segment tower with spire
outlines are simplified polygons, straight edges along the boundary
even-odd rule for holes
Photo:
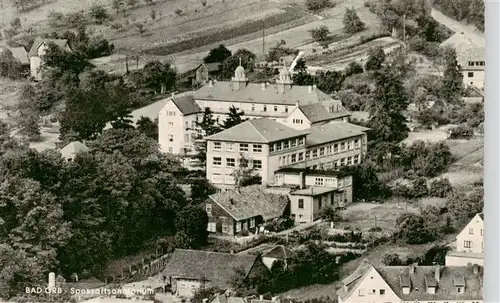
[[[239,65],[235,70],[235,74],[233,78],[232,76],[232,84],[233,90],[239,90],[245,87],[248,81],[245,74],[245,70],[243,67],[241,63],[242,61],[240,56],[239,61]]]
[[[285,63],[284,63],[279,75],[279,78],[276,82],[278,90],[278,93],[283,94],[286,90],[291,89],[293,83],[291,77],[291,75],[289,71],[286,67]]]

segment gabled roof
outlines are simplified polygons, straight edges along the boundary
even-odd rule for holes
[[[209,282],[212,287],[217,287],[222,289],[231,287],[231,283],[236,275],[236,270],[242,269],[247,276],[257,260],[257,256],[248,254],[232,254],[216,252],[195,250],[176,249],[172,254],[165,268],[162,272],[163,276],[170,277],[199,280],[204,279]]]
[[[238,90],[233,90],[232,82],[226,81],[217,81],[211,85],[202,86],[194,95],[195,100],[213,100],[235,102],[265,104],[271,104],[294,105],[298,102],[300,104],[306,104],[317,103],[333,99],[323,92],[317,89],[313,89],[309,92],[310,88],[307,86],[298,86],[292,85],[291,89],[286,89],[284,93],[279,93],[277,84],[269,84],[263,91],[261,83],[247,83],[246,86]]]
[[[210,200],[211,200],[225,210],[234,220],[239,221],[260,216],[262,216],[264,220],[281,217],[288,203],[288,198],[284,195],[273,194],[266,191],[262,185],[251,185],[239,189],[231,190],[217,193],[209,196]]]
[[[14,58],[22,64],[27,64],[31,63],[29,61],[28,54],[24,47],[4,47],[3,49],[2,47],[2,52],[6,50],[10,50]]]
[[[203,63],[198,66],[197,69],[202,66],[203,66],[210,72],[214,72],[219,71],[222,64],[221,62],[215,62],[213,63]]]
[[[329,112],[322,103],[312,103],[314,104],[300,105],[298,109],[302,112],[311,123],[315,123],[319,122],[328,121],[335,119],[343,117],[347,117],[351,114],[343,109],[337,112]],[[340,104],[341,105],[340,101],[338,101]]]
[[[68,43],[69,42],[65,39],[50,39],[38,37],[39,38],[36,38],[29,52],[28,53],[28,57],[30,58],[38,55],[38,49],[43,43],[47,43],[51,42],[60,47],[60,48],[64,48]]]
[[[309,134],[306,139],[306,146],[314,146],[326,143],[348,138],[360,135],[369,130],[369,128],[364,127],[350,123],[343,122],[337,121],[328,122],[330,123],[314,126],[309,129]]]
[[[298,131],[278,122],[265,118],[256,119],[248,120],[233,127],[213,135],[206,137],[207,140],[240,142],[259,143],[268,143],[290,138],[298,137],[302,135],[306,135],[308,131]]]
[[[469,61],[485,61],[484,50],[484,48],[476,47],[471,47],[461,52],[457,52],[457,59],[458,63],[462,68],[463,69],[467,69],[471,68],[468,64]],[[478,68],[484,69],[484,66],[479,66]]]
[[[198,113],[202,111],[195,101],[192,95],[185,95],[180,97],[174,96],[171,99],[172,101],[181,112],[184,116],[193,114]]]
[[[356,278],[351,280],[350,285],[348,278],[343,281],[344,285],[347,285],[348,293],[344,289],[338,292],[344,300],[356,286],[360,283],[371,268],[375,269],[396,294],[403,301],[460,301],[483,300],[482,287],[481,268],[477,275],[473,271],[473,267],[456,267],[416,266],[415,273],[410,274],[408,266],[373,266],[364,261],[355,272]],[[434,294],[428,294],[426,283],[433,284],[433,278],[437,287]],[[457,293],[457,286],[460,286],[465,283],[465,292],[461,293]],[[410,286],[410,294],[403,294],[402,286]],[[436,269],[439,269],[439,281],[435,280]]]
[[[85,152],[89,150],[89,148],[83,143],[79,141],[73,141],[61,149],[60,152],[63,158],[68,159],[73,159],[77,153],[81,152]]]

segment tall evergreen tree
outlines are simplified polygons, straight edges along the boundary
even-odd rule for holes
[[[203,113],[202,120],[196,123],[197,127],[201,129],[203,136],[209,136],[214,134],[220,131],[221,127],[218,125],[218,121],[213,117],[213,113],[210,108],[206,107]],[[195,144],[195,154],[192,158],[197,161],[199,166],[204,168],[206,163],[206,154],[207,146],[206,140],[200,138]]]
[[[241,118],[245,115],[243,111],[238,111],[238,110],[234,105],[232,106],[231,106],[229,110],[229,114],[225,121],[223,123],[223,127],[224,129],[228,129],[241,123],[249,119]]]
[[[343,19],[344,30],[346,33],[353,34],[363,30],[365,27],[365,23],[361,20],[357,14],[355,9],[353,8],[346,8],[346,10]]]
[[[458,100],[463,90],[463,76],[460,70],[461,69],[458,63],[457,58],[456,51],[451,48],[446,48],[443,53],[445,63],[445,67],[443,83],[441,93],[442,98],[449,103],[451,103]]]

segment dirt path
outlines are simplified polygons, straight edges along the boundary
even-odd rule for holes
[[[437,21],[441,23],[449,28],[459,34],[463,33],[463,36],[467,39],[474,45],[478,47],[485,47],[485,40],[484,33],[479,31],[471,24],[465,24],[449,17],[445,15],[441,12],[433,8],[430,15]]]

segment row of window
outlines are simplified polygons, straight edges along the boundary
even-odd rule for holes
[[[309,157],[312,158],[321,157],[325,155],[336,154],[334,153],[347,151],[359,148],[361,146],[361,142],[360,139],[353,139],[355,140],[351,140],[339,143],[332,144],[327,146],[323,146],[309,151]],[[306,159],[308,159],[308,155],[306,155]]]
[[[278,158],[279,160],[279,165],[280,167],[295,163],[302,162],[304,159],[304,153],[300,152],[300,153],[283,156]],[[343,158],[342,158],[336,162],[333,163],[333,168],[336,169],[340,166],[351,165],[355,165],[360,163],[360,155],[353,155],[355,156],[351,156]],[[310,157],[306,156],[310,153],[306,153],[306,155],[305,160],[310,159]],[[313,158],[317,158],[317,155]]]
[[[246,159],[240,159],[240,166],[245,167],[250,167],[250,166],[255,169],[261,169],[262,167],[262,161],[260,160],[252,160],[250,161]],[[221,167],[223,163],[223,158],[221,157],[213,157],[212,162],[212,166],[219,167]],[[225,161],[225,166],[233,168],[236,167],[236,159],[234,158],[226,158]]]
[[[299,138],[298,138],[276,142],[272,144],[270,144],[269,149],[270,147],[270,152],[285,150],[299,146],[301,146],[305,145],[305,137],[301,137]]]
[[[331,194],[330,196],[330,200],[331,200],[329,205],[339,205],[342,201],[347,202],[347,194],[344,192],[340,193]],[[318,207],[320,210],[324,207],[322,206],[327,206],[328,202],[328,197],[326,196],[320,196],[318,200]],[[298,206],[297,204],[298,209],[304,209],[304,199],[300,198],[298,200]]]
[[[473,228],[469,228],[469,234],[472,235],[474,234],[474,229]],[[483,233],[483,229],[480,229],[480,234],[482,237]]]
[[[262,106],[262,110],[263,112],[267,112],[267,105],[265,104],[263,105]],[[273,112],[278,112],[278,106],[277,105],[273,106]],[[288,113],[288,106],[285,106],[283,110],[284,113]],[[252,104],[251,111],[255,111],[256,109],[255,104]]]
[[[464,248],[473,248],[473,242],[471,241],[464,241]],[[484,242],[481,242],[481,248],[484,249]]]
[[[251,147],[251,151],[254,153],[261,153],[262,151],[262,144],[258,144],[238,143],[240,144],[226,142],[225,145],[225,151],[235,152],[238,151],[242,152],[244,151],[246,152],[250,150],[250,145]],[[222,151],[222,142],[213,142],[212,145],[212,150],[217,151]]]
[[[485,62],[483,61],[469,61],[468,64],[470,66],[485,66]]]
[[[359,289],[358,292],[358,296],[362,297],[365,296],[365,290],[363,289]],[[377,294],[377,290],[376,289],[372,289],[368,291],[369,296],[370,295],[374,295]],[[379,289],[378,291],[378,295],[382,295],[381,296],[385,295],[386,291],[385,289]]]

